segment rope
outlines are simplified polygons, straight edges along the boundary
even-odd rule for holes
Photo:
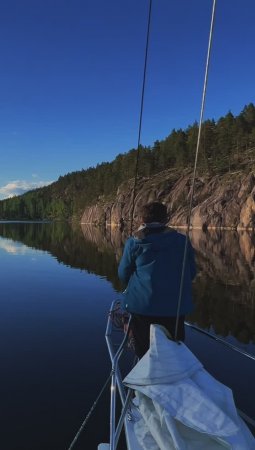
[[[184,278],[186,261],[187,257],[188,241],[190,229],[191,220],[191,216],[193,201],[194,194],[195,180],[197,168],[197,164],[199,148],[201,139],[201,134],[202,124],[204,113],[204,109],[208,77],[208,71],[210,59],[211,51],[211,46],[213,34],[215,13],[216,5],[216,0],[213,0],[213,3],[210,29],[208,46],[205,73],[203,90],[201,107],[198,134],[193,172],[192,181],[190,200],[188,214],[188,219],[186,236],[181,277],[180,288],[178,302],[176,319],[175,334],[174,338],[177,340],[178,327],[179,323],[180,309],[182,298],[183,289],[184,283]]]
[[[97,405],[103,393],[110,381],[112,376],[112,370],[111,372],[105,383],[102,388],[98,396],[94,402],[90,410],[86,416],[80,427],[73,440],[68,448],[68,450],[72,450],[74,447],[78,439],[85,427],[89,419]]]
[[[147,28],[146,46],[145,51],[143,78],[141,98],[140,114],[139,121],[138,139],[137,148],[136,162],[135,169],[135,176],[134,180],[133,193],[131,213],[131,218],[130,233],[132,236],[133,228],[134,216],[135,200],[136,188],[137,184],[138,172],[138,168],[140,152],[141,131],[142,127],[143,110],[144,104],[144,97],[145,87],[147,68],[148,50],[149,44],[150,28],[151,20],[152,0],[149,0],[149,8]]]

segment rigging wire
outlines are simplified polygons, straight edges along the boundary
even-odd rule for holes
[[[204,110],[206,94],[208,78],[208,72],[210,60],[211,52],[211,47],[213,35],[215,17],[216,1],[217,0],[213,0],[210,29],[206,62],[203,90],[201,106],[199,125],[195,157],[192,179],[192,182],[190,196],[190,200],[188,212],[187,228],[183,260],[182,271],[180,285],[179,295],[177,309],[175,331],[174,339],[177,340],[178,329],[182,297],[184,284],[184,278],[186,262],[187,258],[188,244],[191,222],[191,217],[193,202],[196,175],[197,167],[198,156],[201,138],[201,133],[202,125],[204,114]]]
[[[150,30],[151,20],[152,0],[149,0],[149,8],[147,26],[146,44],[145,51],[144,65],[143,76],[142,88],[141,99],[140,109],[139,124],[138,135],[137,150],[135,166],[135,174],[133,190],[132,206],[131,211],[131,216],[130,235],[132,235],[133,229],[134,217],[135,199],[137,183],[138,175],[138,168],[140,153],[141,132],[142,128],[142,124],[144,104],[144,98],[145,88],[147,69],[148,52],[149,44]]]
[[[78,439],[86,425],[93,412],[110,381],[112,376],[112,370],[111,372],[104,384],[97,397],[89,411],[81,425],[75,436],[73,440],[68,448],[68,450],[73,450],[74,447]]]

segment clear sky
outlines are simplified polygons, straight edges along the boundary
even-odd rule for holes
[[[137,147],[137,139],[148,10],[149,0],[9,0],[1,4],[0,19],[0,198],[54,181],[61,175],[113,159],[116,155]],[[155,140],[165,138],[173,128],[185,128],[199,118],[203,82],[212,4],[212,0],[153,0],[152,18],[141,144],[152,145]],[[231,110],[235,114],[240,113],[246,103],[255,102],[255,41],[254,36],[255,0],[218,0],[205,112],[206,117],[217,119]]]

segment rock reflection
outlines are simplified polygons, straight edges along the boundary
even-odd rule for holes
[[[213,329],[215,333],[224,336],[232,335],[243,343],[255,342],[255,236],[253,232],[215,231],[205,232],[194,230],[191,236],[192,243],[195,249],[198,269],[198,274],[194,284],[194,296],[196,307],[194,313],[188,317],[189,321],[207,329]],[[122,253],[122,249],[127,236],[117,228],[98,228],[86,225],[73,225],[57,222],[59,223],[0,223],[0,236],[20,242],[30,247],[50,252],[59,262],[69,266],[82,269],[108,279],[119,292],[122,287],[117,276],[117,266]]]
[[[250,282],[255,277],[254,252],[255,235],[251,232],[240,232],[219,230],[203,232],[194,229],[191,235],[192,244],[196,251],[199,265],[202,272],[207,274],[213,278],[220,279],[224,285],[244,285],[249,286]]]
[[[226,337],[230,334],[243,343],[255,342],[255,271],[254,248],[254,232],[240,232],[217,230],[204,233],[194,230],[191,236],[192,243],[195,249],[199,272],[194,285],[194,296],[196,304],[195,312],[188,319],[206,329],[213,328],[216,334]]]
[[[254,249],[255,237],[253,232],[239,232],[218,230],[205,232],[194,230],[191,235],[192,244],[195,250],[198,269],[198,275],[194,284],[194,296],[196,307],[194,313],[188,317],[189,321],[207,329],[213,329],[215,333],[225,337],[231,335],[243,343],[255,342],[255,266]],[[120,259],[123,246],[127,236],[116,228],[100,229],[84,225],[82,229],[85,239],[93,242],[99,248],[107,248],[115,254],[116,262]]]

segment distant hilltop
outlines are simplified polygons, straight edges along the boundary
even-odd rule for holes
[[[192,214],[192,226],[199,228],[221,227],[238,228],[255,228],[255,107],[251,102],[236,116],[229,112],[218,120],[207,120],[203,123]],[[133,188],[137,153],[137,149],[131,149],[128,153],[120,154],[111,162],[105,162],[85,170],[69,173],[48,186],[30,191],[23,195],[0,201],[0,220],[69,220],[100,225],[112,224],[128,226],[130,220],[132,192]],[[175,226],[185,226],[187,222],[187,211],[190,192],[192,168],[194,161],[198,131],[198,125],[196,122],[185,130],[172,130],[171,134],[161,141],[157,141],[151,146],[139,148],[138,181],[135,202],[135,212],[141,203],[157,199],[166,203],[171,216],[170,223]]]

